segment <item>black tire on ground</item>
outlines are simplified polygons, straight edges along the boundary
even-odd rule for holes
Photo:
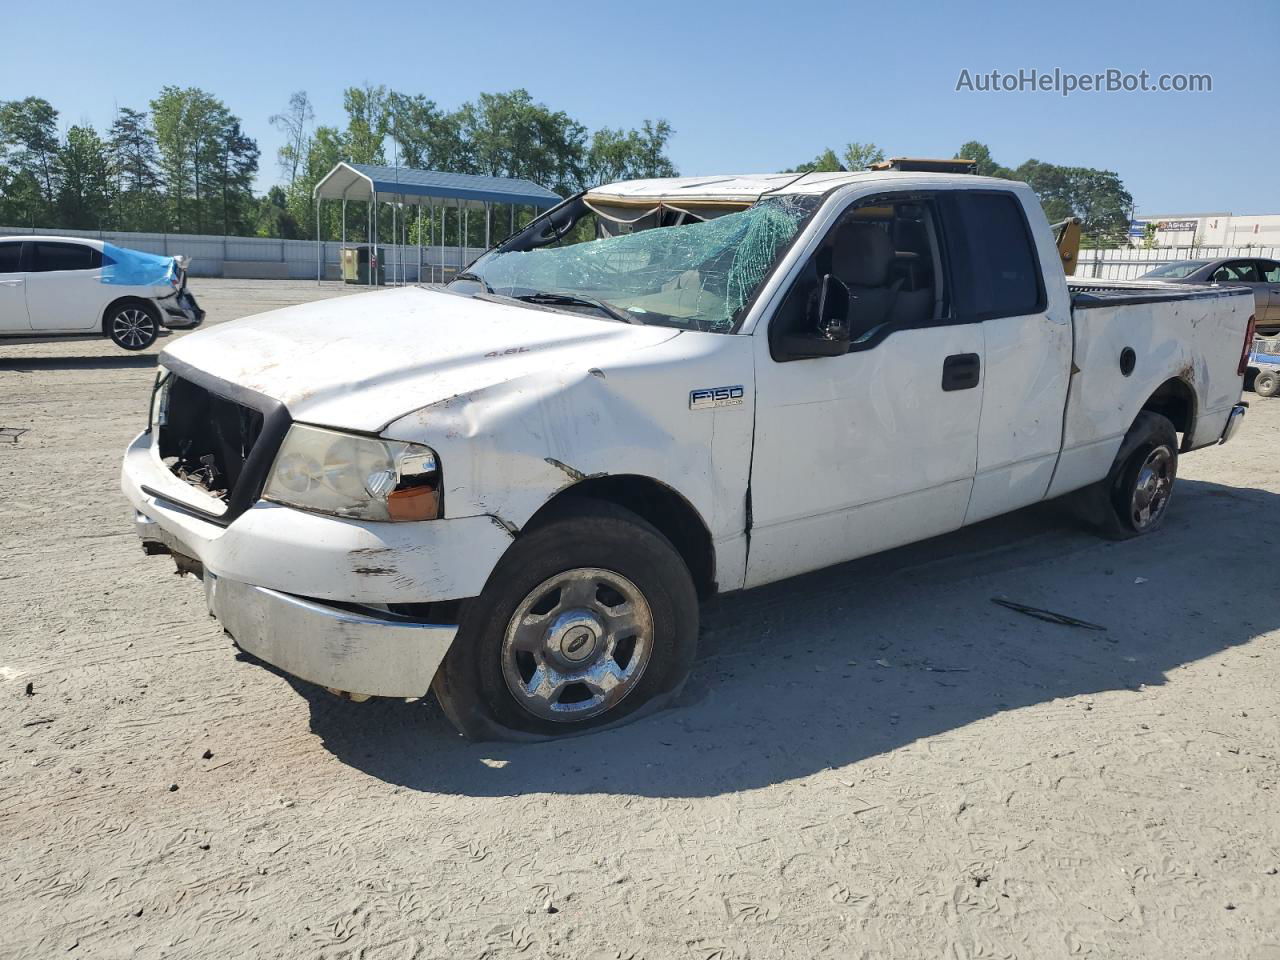
[[[159,335],[160,319],[154,306],[143,301],[133,300],[114,304],[109,308],[104,321],[104,330],[107,335],[117,346],[129,351],[141,351],[153,345]]]
[[[1099,534],[1109,539],[1122,540],[1149,534],[1159,528],[1167,514],[1177,470],[1178,440],[1174,426],[1165,416],[1144,410],[1138,416],[1125,437],[1108,476],[1103,480],[1080,492],[1086,518]]]
[[[1253,390],[1258,397],[1273,397],[1280,391],[1280,378],[1274,370],[1262,370],[1254,377]]]
[[[616,722],[660,696],[678,693],[692,665],[697,641],[699,612],[695,587],[687,566],[669,540],[639,516],[610,503],[583,498],[568,501],[554,516],[521,534],[493,571],[481,595],[466,606],[458,634],[432,685],[445,714],[463,734],[473,739],[569,735]]]

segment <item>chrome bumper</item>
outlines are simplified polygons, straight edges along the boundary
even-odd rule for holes
[[[457,627],[378,618],[300,597],[215,576],[205,570],[203,581],[209,610],[243,650],[289,674],[323,686],[350,693],[379,696],[414,698],[425,695],[456,634]]]
[[[1229,415],[1218,444],[1226,443],[1232,438],[1243,422],[1244,417],[1248,407],[1248,403],[1240,402],[1233,407]]]

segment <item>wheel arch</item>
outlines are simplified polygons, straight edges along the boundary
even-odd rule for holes
[[[116,298],[109,302],[102,312],[100,328],[104,336],[110,336],[108,325],[114,311],[126,304],[136,303],[148,310],[159,328],[164,321],[161,313],[153,301],[145,297],[134,295],[125,295]]]
[[[1181,434],[1180,452],[1187,452],[1192,442],[1198,415],[1198,402],[1195,390],[1185,379],[1176,376],[1168,379],[1157,388],[1142,405],[1141,410],[1160,414],[1172,422],[1176,431]]]
[[[684,496],[670,486],[652,477],[635,474],[621,474],[586,478],[559,491],[538,509],[522,529],[527,531],[572,508],[574,500],[589,499],[607,502],[631,511],[651,524],[669,540],[686,563],[694,582],[699,598],[704,599],[717,592],[715,550],[710,530],[699,512]]]

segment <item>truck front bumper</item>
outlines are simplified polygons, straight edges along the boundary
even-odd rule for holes
[[[457,626],[382,619],[370,613],[344,609],[285,593],[221,578],[206,571],[203,580],[209,611],[243,650],[289,674],[320,685],[353,694],[398,697],[420,697],[425,695],[456,634]]]
[[[243,650],[291,675],[348,693],[393,697],[424,696],[457,631],[457,625],[422,622],[385,609],[386,605],[462,600],[479,594],[492,568],[511,541],[511,534],[489,516],[411,523],[373,523],[319,515],[261,502],[225,526],[203,519],[180,505],[198,493],[171,474],[152,449],[151,436],[144,432],[129,446],[122,471],[122,489],[134,508],[135,529],[147,552],[173,554],[179,568],[202,575],[209,609]]]

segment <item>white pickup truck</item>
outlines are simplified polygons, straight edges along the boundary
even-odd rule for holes
[[[1228,440],[1246,410],[1240,400],[1254,298],[1247,289],[1068,282],[1038,200],[1027,185],[966,175],[872,172],[677,179],[612,184],[565,201],[486,254],[445,289],[403,288],[287,308],[187,336],[163,352],[148,427],[126,449],[122,482],[145,547],[202,576],[209,608],[242,649],[290,674],[352,696],[424,697],[433,688],[450,719],[470,737],[558,735],[607,724],[671,698],[693,663],[701,597],[763,584],[939,534],[1076,490],[1100,530],[1118,538],[1151,533],[1167,513],[1179,454]]]

